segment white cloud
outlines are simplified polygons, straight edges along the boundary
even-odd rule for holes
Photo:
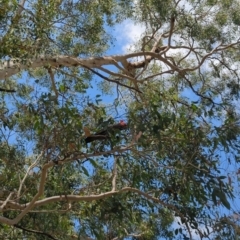
[[[128,20],[126,20],[117,27],[116,32],[116,38],[119,45],[122,45],[122,49],[124,53],[128,52],[130,48],[132,51],[133,47],[133,44],[137,42],[141,37],[144,31],[145,31],[145,27],[143,25],[137,24],[132,21]]]

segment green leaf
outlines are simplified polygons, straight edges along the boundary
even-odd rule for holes
[[[89,176],[88,170],[83,166],[82,165],[82,169],[83,171],[86,176]]]
[[[227,200],[226,196],[220,189],[216,188],[215,187],[212,193],[212,199],[215,205],[217,205],[217,202],[216,197],[218,197],[223,205],[228,209],[232,208],[231,207],[230,204]]]
[[[92,165],[96,168],[99,166],[95,160],[91,158],[88,158],[88,159]]]
[[[214,205],[217,205],[217,202],[216,195],[217,197],[216,192],[216,188],[214,188],[212,194],[212,200],[214,203]]]
[[[222,203],[226,208],[230,210],[231,207],[229,202],[227,200],[226,196],[222,191],[218,191],[218,196],[220,199]]]
[[[219,179],[225,179],[227,177],[225,176],[220,176]]]

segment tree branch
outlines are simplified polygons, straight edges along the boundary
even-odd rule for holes
[[[40,158],[42,157],[43,153],[42,151],[35,161],[28,169],[23,179],[20,183],[19,189],[17,195],[18,199],[19,198],[21,194],[21,190],[24,183],[31,169],[35,167],[37,164]]]
[[[1,212],[2,211],[8,202],[11,198],[14,193],[15,192],[11,192],[7,198],[2,204],[0,207]]]
[[[0,91],[3,92],[9,92],[12,93],[17,91],[9,89],[1,88],[0,87]]]
[[[30,205],[34,207],[39,207],[50,203],[54,203],[60,201],[68,201],[75,202],[84,201],[89,202],[97,200],[102,199],[124,192],[133,192],[137,194],[146,198],[147,199],[160,204],[165,207],[169,208],[175,211],[181,218],[185,219],[184,215],[173,205],[164,202],[158,198],[156,198],[138,189],[130,187],[125,187],[118,191],[111,191],[103,193],[96,195],[81,196],[77,195],[62,195],[54,196],[43,199],[37,201],[32,204],[33,200],[29,203],[25,204],[19,204],[15,203],[15,205],[19,206],[19,210],[20,209],[24,207],[29,208]],[[2,222],[1,219],[0,217],[0,222]]]
[[[50,167],[54,166],[54,162],[50,162],[46,164],[45,164],[42,169],[40,182],[38,191],[34,197],[33,198],[31,202],[27,205],[24,206],[26,206],[25,208],[15,219],[11,220],[12,225],[14,225],[18,223],[32,208],[34,208],[35,203],[39,197],[43,194],[44,190],[44,188],[47,176],[47,171]],[[0,221],[1,223],[1,219]]]
[[[47,233],[40,231],[29,229],[28,229],[17,224],[16,224],[13,226],[27,232],[31,232],[31,233],[43,235],[51,239],[56,240],[58,239],[56,238],[55,238],[51,235],[48,233]]]
[[[117,157],[115,156],[114,158],[113,171],[112,186],[112,192],[115,192],[116,190],[116,185],[117,171]]]
[[[53,90],[55,94],[56,98],[58,98],[58,94],[59,95],[57,90],[54,78],[54,75],[51,67],[48,68],[48,73],[49,73],[52,85]]]
[[[198,65],[191,68],[180,69],[180,68],[170,62],[167,58],[163,56],[164,51],[159,53],[153,52],[138,52],[122,55],[117,55],[98,57],[93,57],[85,59],[69,56],[59,55],[54,57],[48,56],[41,56],[26,63],[21,63],[20,59],[16,59],[4,61],[0,64],[0,80],[7,78],[14,75],[22,70],[31,68],[33,69],[46,66],[55,67],[63,67],[61,66],[70,67],[87,67],[92,70],[92,68],[99,68],[105,65],[115,65],[116,67],[117,62],[122,63],[125,69],[131,68],[132,69],[142,68],[153,59],[159,60],[167,65],[171,70],[184,73],[182,72],[194,71],[200,67],[208,57],[216,52],[221,51],[234,46],[240,43],[239,41],[226,45],[221,45],[221,44],[208,53],[203,57]],[[127,59],[143,56],[146,58],[142,61],[128,62]],[[109,79],[105,77],[102,78],[109,81]],[[184,46],[179,48],[187,48],[185,47]],[[96,71],[93,73],[97,74]]]
[[[82,66],[86,68],[92,72],[105,80],[108,80],[106,81],[117,83],[117,84],[125,87],[129,89],[131,89],[140,93],[142,93],[140,90],[124,84],[119,81],[113,80],[106,77],[92,69],[86,66],[82,65]]]

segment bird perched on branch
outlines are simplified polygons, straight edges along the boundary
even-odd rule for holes
[[[116,124],[110,125],[105,129],[98,132],[94,134],[90,134],[90,133],[89,129],[85,127],[84,130],[86,138],[85,139],[86,143],[88,143],[92,142],[96,140],[102,140],[107,139],[109,138],[109,134],[113,132],[115,130],[123,130],[127,128],[127,124],[122,120],[120,120],[120,122]]]

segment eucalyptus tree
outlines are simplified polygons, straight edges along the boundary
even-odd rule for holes
[[[167,1],[145,0],[132,1],[116,0],[99,1],[91,0],[48,0],[20,1],[1,1],[0,12],[1,29],[0,44],[1,63],[0,68],[1,90],[0,119],[1,126],[0,145],[0,208],[1,238],[6,239],[26,238],[38,239],[158,239],[162,237],[166,239],[233,239],[239,235],[239,220],[238,209],[234,202],[234,196],[238,195],[239,153],[239,51],[240,2],[236,0],[211,0],[197,1],[191,0]],[[127,23],[140,24],[144,32],[128,52],[118,52],[119,55],[106,55],[116,43],[113,28],[120,28]]]

